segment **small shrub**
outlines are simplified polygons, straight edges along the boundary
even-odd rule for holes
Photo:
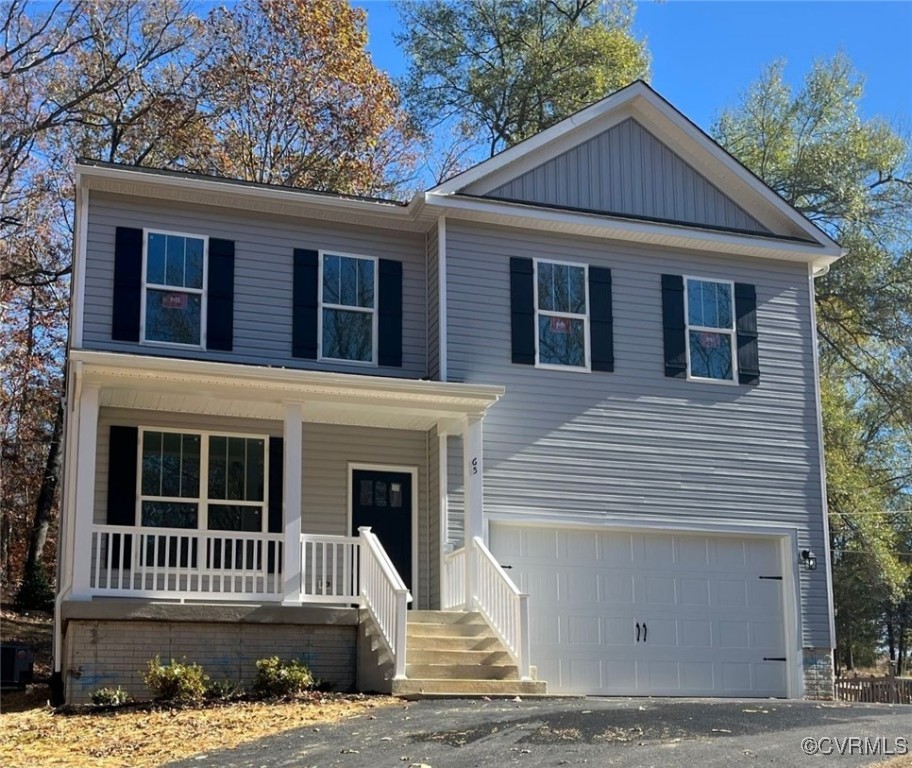
[[[122,687],[119,686],[115,688],[101,688],[94,691],[91,695],[92,703],[97,706],[104,707],[116,707],[124,705],[130,701],[130,697]]]
[[[148,670],[144,679],[147,686],[151,689],[158,700],[184,702],[200,700],[204,696],[209,678],[199,664],[189,664],[172,660],[169,664],[163,665],[157,655],[148,665]]]
[[[14,606],[17,611],[35,610],[48,611],[53,611],[55,598],[54,591],[50,584],[43,563],[35,562],[27,568],[14,599]]]
[[[226,678],[222,680],[213,681],[207,685],[205,692],[205,698],[211,700],[228,700],[236,697],[240,695],[241,691],[239,684]]]
[[[266,697],[292,697],[300,695],[311,689],[315,683],[312,673],[304,662],[295,659],[283,660],[277,657],[260,659],[256,662],[257,673],[253,686],[253,691],[258,695]]]

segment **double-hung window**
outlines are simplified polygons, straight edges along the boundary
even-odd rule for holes
[[[686,293],[687,355],[690,378],[730,381],[736,381],[736,364],[733,289],[733,282],[688,277],[685,281]]]
[[[267,522],[266,505],[266,483],[267,439],[261,436],[228,435],[193,432],[178,433],[149,429],[141,429],[141,490],[138,514],[139,524],[145,527],[156,527],[256,532],[266,531]]]
[[[536,359],[538,366],[589,369],[589,324],[587,278],[587,267],[583,265],[559,262],[535,260]]]
[[[377,302],[377,276],[378,268],[377,258],[320,252],[320,289],[320,359],[342,360],[377,364],[377,333],[378,325]]]
[[[142,301],[142,341],[203,347],[205,336],[205,282],[208,238],[204,237],[145,230]]]

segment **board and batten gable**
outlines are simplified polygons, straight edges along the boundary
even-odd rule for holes
[[[655,521],[658,526],[690,521],[779,526],[797,530],[799,546],[825,551],[811,325],[813,317],[806,264],[649,249],[610,241],[447,221],[447,319],[448,379],[455,382],[496,383],[506,386],[506,393],[484,420],[485,514],[487,519],[595,525],[625,521]],[[510,258],[520,256],[578,262],[613,270],[614,373],[549,370],[511,363]],[[691,381],[664,376],[661,277],[669,273],[750,283],[756,287],[761,377],[756,386]],[[830,648],[826,579],[823,572],[800,572],[804,644]],[[450,439],[449,462],[449,539],[458,546],[463,530],[459,441]]]
[[[426,273],[425,235],[417,232],[353,226],[335,222],[270,215],[202,205],[192,206],[94,191],[89,195],[85,281],[83,348],[173,357],[414,378],[425,377],[427,368]],[[235,261],[233,347],[231,351],[201,350],[196,348],[112,340],[112,308],[114,284],[115,235],[117,227],[145,228],[222,238],[235,241]],[[294,249],[328,250],[402,262],[402,368],[306,359],[292,356]]]
[[[634,119],[629,118],[486,193],[487,197],[546,205],[657,219],[767,234],[769,230]]]

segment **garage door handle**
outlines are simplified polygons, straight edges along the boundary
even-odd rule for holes
[[[646,624],[644,621],[643,626],[643,640],[644,644],[646,642],[648,629]]]
[[[501,565],[500,567],[504,570],[510,570],[514,567],[511,565]]]
[[[640,625],[638,621],[636,624],[636,642],[640,642]]]

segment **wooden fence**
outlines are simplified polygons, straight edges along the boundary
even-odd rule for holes
[[[868,703],[912,704],[912,678],[898,678],[890,674],[885,677],[861,677],[857,676],[837,678],[835,682],[835,693],[837,700]]]

